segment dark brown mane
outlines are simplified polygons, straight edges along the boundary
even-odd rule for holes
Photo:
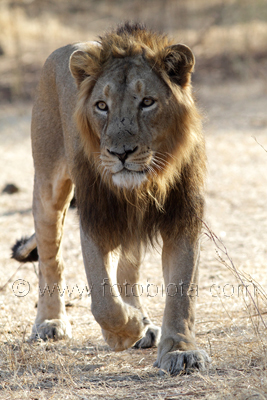
[[[141,31],[142,32],[147,32],[148,30],[145,25],[139,22],[134,22],[126,21],[126,22],[118,26],[115,30],[116,34],[120,36],[127,35],[127,36],[132,35],[132,36],[139,35]],[[101,40],[101,35],[100,38]]]
[[[132,25],[128,23],[101,37],[101,46],[88,50],[91,61],[87,71],[89,76],[81,85],[79,91],[79,99],[76,111],[76,118],[82,139],[83,147],[76,157],[75,168],[73,172],[76,191],[77,202],[82,224],[84,231],[90,231],[99,243],[104,242],[109,244],[110,248],[115,248],[121,244],[125,247],[132,242],[138,240],[146,244],[153,241],[158,233],[172,238],[187,233],[189,237],[194,237],[198,234],[204,206],[202,195],[205,170],[205,153],[200,118],[193,101],[191,93],[190,80],[188,73],[184,72],[187,80],[182,91],[181,86],[172,83],[166,72],[166,57],[163,54],[172,43],[166,36],[149,31],[139,24]],[[94,133],[86,115],[86,102],[96,79],[107,66],[110,59],[115,58],[133,57],[144,53],[148,63],[153,59],[154,68],[171,87],[175,100],[168,106],[173,107],[173,113],[176,117],[176,123],[171,132],[166,133],[166,140],[161,146],[160,151],[165,154],[171,169],[165,168],[159,177],[154,177],[147,183],[131,190],[115,187],[111,180],[102,179],[101,169],[97,168],[97,162],[93,152],[99,152],[99,136]],[[165,57],[165,71],[162,63]]]
[[[111,54],[114,57],[130,57],[145,52],[149,52],[149,50],[154,53],[159,53],[174,42],[164,34],[160,34],[148,29],[143,25],[138,23],[132,24],[127,22],[113,31],[109,32],[102,36],[100,36],[100,40],[102,47],[101,53],[102,58],[101,62],[103,63],[111,57]]]
[[[135,191],[129,192],[129,202],[122,196],[117,196],[105,183],[101,182],[101,177],[96,175],[88,159],[82,151],[76,156],[75,178],[77,203],[83,229],[91,233],[99,243],[104,242],[114,249],[121,244],[126,248],[133,242],[140,241],[147,246],[149,241],[153,245],[159,233],[168,237],[179,237],[185,234],[192,238],[198,235],[203,215],[204,203],[202,191],[203,175],[205,168],[205,157],[203,157],[202,143],[196,150],[191,163],[184,167],[180,177],[170,189],[166,197],[163,210],[159,208],[153,198],[144,193],[142,198]]]

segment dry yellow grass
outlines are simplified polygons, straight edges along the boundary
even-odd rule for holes
[[[120,353],[113,353],[103,341],[100,329],[90,313],[90,298],[84,295],[80,298],[76,288],[71,297],[66,296],[67,308],[73,331],[73,339],[66,341],[29,343],[28,339],[35,316],[38,293],[38,282],[34,264],[20,266],[10,259],[10,247],[17,238],[33,231],[31,204],[33,176],[29,134],[31,102],[0,103],[0,192],[7,182],[19,185],[20,192],[10,195],[0,194],[0,399],[155,399],[159,400],[190,399],[267,399],[266,349],[267,335],[265,327],[267,320],[266,288],[267,232],[267,154],[259,143],[267,150],[266,83],[260,78],[237,82],[232,80],[227,83],[208,79],[204,76],[195,88],[201,107],[206,113],[205,124],[209,169],[207,188],[206,221],[210,229],[225,243],[227,254],[220,250],[210,238],[210,231],[203,231],[197,311],[197,341],[200,347],[205,348],[212,357],[210,369],[204,374],[197,373],[175,377],[160,377],[152,365],[156,357],[156,349],[140,350],[131,349]],[[65,43],[94,36],[113,22],[117,22],[131,11],[139,18],[142,10],[149,23],[177,33],[179,28],[175,22],[176,1],[164,1],[165,22],[161,22],[158,13],[163,10],[162,2],[155,2],[154,14],[149,10],[150,0],[144,6],[140,1],[126,2],[87,2],[93,5],[90,27],[85,28],[89,16],[88,12],[68,13],[65,1],[59,1],[53,15],[41,8],[40,14],[17,6],[12,9],[8,1],[0,3],[0,42],[6,54],[0,58],[0,87],[10,83],[13,100],[18,92],[23,99],[26,77],[19,72],[19,66],[37,65],[37,70],[52,48]],[[266,22],[255,23],[255,18],[245,18],[245,10],[249,10],[249,0],[242,3],[239,24],[211,26],[203,41],[195,46],[199,55],[209,56],[219,50],[224,51],[227,43],[235,50],[238,43],[253,49],[266,37]],[[75,210],[70,210],[67,217],[64,241],[64,255],[66,262],[66,281],[70,287],[84,288],[86,284],[80,248],[78,222]],[[194,18],[197,13],[208,26],[213,15],[203,11],[208,1],[190,2],[187,9],[188,29],[179,30],[179,37],[188,38],[191,44],[197,41],[200,28]],[[140,283],[145,287],[148,281],[161,287],[160,255],[156,253],[146,255]],[[144,294],[143,299],[155,323],[161,324],[165,297],[160,293],[152,299]],[[30,283],[30,292],[23,297],[17,297],[14,292],[18,278]],[[241,5],[240,1],[228,1],[223,12],[231,20],[230,11]],[[252,2],[262,15],[266,15],[261,1]],[[242,294],[240,276],[248,287],[252,297],[244,290]],[[73,7],[85,7],[86,2],[73,3]],[[255,32],[248,36],[247,26]],[[213,0],[214,8],[221,2]],[[255,8],[249,12],[258,15]]]

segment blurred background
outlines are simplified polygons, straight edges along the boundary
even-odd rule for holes
[[[194,81],[209,84],[232,80],[262,79],[266,77],[267,69],[267,0],[261,0],[72,0],[0,0],[0,103],[13,102],[17,100],[32,101],[41,66],[52,51],[60,46],[77,41],[87,41],[95,38],[104,31],[125,20],[142,21],[150,28],[168,33],[178,41],[191,46],[197,59]]]

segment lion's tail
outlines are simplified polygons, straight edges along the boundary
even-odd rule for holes
[[[14,245],[11,250],[12,250],[11,258],[23,263],[30,262],[38,261],[38,253],[37,248],[36,237],[34,233],[31,237],[24,237],[17,241]]]

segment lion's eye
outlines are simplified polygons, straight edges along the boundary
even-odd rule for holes
[[[108,111],[108,107],[106,103],[104,101],[100,101],[96,103],[96,106],[99,110],[104,111]]]
[[[140,105],[142,109],[143,108],[144,108],[152,106],[155,102],[153,99],[149,98],[144,98],[141,103]]]

